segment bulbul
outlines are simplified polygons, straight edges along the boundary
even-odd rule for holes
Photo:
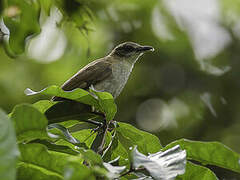
[[[105,57],[96,60],[90,63],[81,69],[61,86],[62,90],[69,91],[77,88],[81,88],[87,90],[91,87],[97,91],[105,91],[111,93],[114,98],[118,97],[125,85],[133,68],[135,63],[141,55],[148,51],[154,51],[154,48],[150,46],[143,46],[133,42],[126,42],[119,45],[112,50],[110,54]],[[55,96],[51,99],[54,101],[60,101],[65,99]]]

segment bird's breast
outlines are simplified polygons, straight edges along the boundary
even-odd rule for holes
[[[117,63],[112,64],[111,69],[112,67],[112,75],[107,78],[94,86],[95,89],[101,91],[106,91],[112,94],[115,99],[119,94],[120,94],[126,83],[132,70],[133,66],[132,64],[124,60]]]

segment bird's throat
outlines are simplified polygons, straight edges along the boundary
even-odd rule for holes
[[[115,99],[120,94],[126,83],[133,68],[134,64],[135,63],[131,63],[127,60],[121,60],[112,64],[111,69],[112,67],[112,75],[106,79],[99,83],[94,86],[95,89],[101,91],[106,91],[112,94]]]

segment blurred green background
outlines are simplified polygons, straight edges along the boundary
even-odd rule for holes
[[[132,41],[145,45],[150,45],[155,48],[155,52],[146,54],[139,59],[125,88],[116,101],[118,106],[117,121],[129,122],[139,128],[155,134],[159,137],[163,145],[180,138],[187,138],[193,140],[220,141],[240,154],[240,59],[240,0],[199,0],[195,1],[189,0],[100,0],[57,0],[53,1],[43,0],[34,1],[28,0],[5,0],[1,2],[0,67],[0,107],[9,113],[17,103],[33,103],[41,99],[50,98],[45,96],[30,97],[24,96],[24,90],[29,87],[34,90],[40,90],[50,85],[60,85],[90,61],[107,55],[115,45],[127,41]],[[215,171],[223,171],[220,178],[240,178],[235,174],[231,174],[222,170],[215,169]]]

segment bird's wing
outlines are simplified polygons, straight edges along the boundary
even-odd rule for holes
[[[111,65],[106,59],[102,58],[103,59],[96,60],[86,66],[79,71],[62,85],[61,88],[64,90],[68,91],[72,90],[76,88],[88,89],[91,85],[94,85],[110,76],[112,74]],[[52,100],[56,101],[61,100],[63,99],[58,97],[53,97]]]

